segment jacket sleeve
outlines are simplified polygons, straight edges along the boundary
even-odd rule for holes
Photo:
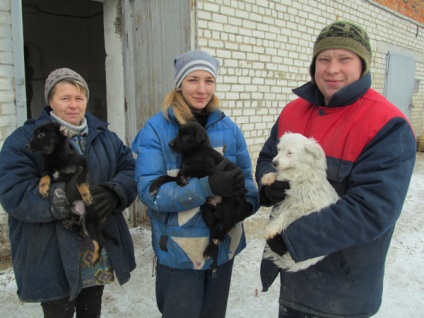
[[[273,158],[277,155],[278,133],[278,119],[272,128],[271,132],[269,137],[265,143],[259,155],[256,168],[256,175],[255,175],[259,190],[260,204],[267,207],[272,206],[272,204],[266,196],[264,192],[263,185],[261,184],[261,180],[262,176],[270,172],[275,172],[275,168],[273,167],[272,162]]]
[[[167,124],[158,131],[150,122],[147,122],[136,137],[132,145],[132,150],[137,154],[136,165],[136,173],[135,177],[140,200],[149,208],[158,212],[179,212],[195,208],[202,205],[208,197],[213,195],[210,189],[207,178],[191,178],[188,185],[181,187],[174,182],[170,182],[163,184],[155,195],[150,195],[149,188],[152,182],[159,177],[168,174],[169,167],[166,166],[165,147],[173,137],[170,127],[171,124]],[[176,171],[180,167],[172,167]],[[178,154],[167,154],[173,156]]]
[[[109,137],[112,142],[117,157],[116,162],[116,171],[114,176],[102,184],[114,191],[120,199],[120,204],[116,210],[122,211],[133,203],[137,195],[137,187],[134,179],[135,171],[135,160],[131,151],[132,150],[123,144],[123,143],[115,133],[108,131]]]
[[[270,172],[276,172],[272,165],[273,158],[277,155],[278,133],[278,123],[279,119],[277,119],[271,130],[270,136],[268,138],[261,150],[257,161],[256,172],[255,177],[260,190],[262,187],[260,181],[263,175]]]
[[[36,223],[50,222],[55,219],[51,211],[49,199],[41,197],[38,189],[38,185],[41,175],[42,164],[41,155],[32,152],[27,149],[26,145],[30,139],[31,131],[28,127],[20,127],[8,137],[3,145],[0,155],[0,201],[5,211],[11,216],[23,222]]]
[[[388,122],[377,134],[366,147],[354,165],[348,177],[346,190],[339,201],[317,213],[313,213],[299,219],[290,225],[284,233],[284,239],[291,255],[295,261],[301,261],[321,255],[327,255],[346,248],[363,244],[376,240],[385,233],[392,230],[401,212],[408,189],[415,162],[416,152],[415,136],[408,122],[401,118],[395,118]]]
[[[252,205],[252,215],[259,209],[259,203],[258,190],[253,179],[252,172],[252,164],[251,159],[245,139],[241,130],[235,123],[234,125],[236,130],[237,146],[236,163],[242,171],[245,178],[245,186],[248,191],[245,197],[247,202]]]

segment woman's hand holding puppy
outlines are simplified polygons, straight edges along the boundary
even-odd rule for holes
[[[89,186],[92,193],[94,202],[93,203],[93,208],[97,211],[100,218],[103,218],[107,216],[111,213],[116,210],[119,205],[120,201],[117,194],[112,190],[104,186]]]
[[[225,197],[229,197],[246,194],[244,176],[240,168],[238,167],[230,171],[224,171],[229,161],[227,157],[216,167],[216,171],[209,177],[209,185],[213,194],[218,196]]]

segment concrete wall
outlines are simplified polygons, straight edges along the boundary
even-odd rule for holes
[[[15,102],[14,75],[12,39],[11,10],[10,1],[8,0],[0,0],[0,149],[5,139],[16,127],[17,118]],[[6,216],[0,205],[0,261],[8,252],[9,247],[7,237]]]
[[[12,34],[11,11],[10,0],[0,0],[0,147],[2,146],[5,139],[16,127],[16,112],[15,99],[14,76],[13,54],[12,43]]]

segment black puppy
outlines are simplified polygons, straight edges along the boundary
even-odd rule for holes
[[[177,137],[172,140],[168,145],[175,151],[180,152],[183,156],[183,164],[176,177],[165,175],[158,178],[152,183],[149,189],[150,194],[155,194],[161,185],[167,182],[176,181],[178,185],[183,186],[187,184],[190,177],[194,177],[199,178],[212,175],[216,170],[217,166],[223,167],[223,171],[231,171],[238,167],[211,147],[209,137],[207,131],[197,122],[191,121],[180,127]],[[212,265],[213,271],[217,266],[218,244],[224,240],[225,236],[235,224],[242,221],[249,216],[251,211],[247,208],[247,204],[244,195],[229,197],[214,197],[210,199],[201,207],[204,220],[210,230],[210,239],[209,244],[204,252],[204,258],[212,257],[214,261]]]
[[[100,259],[100,254],[104,244],[104,240],[102,234],[103,220],[97,216],[97,213],[91,206],[93,199],[89,189],[88,180],[88,172],[86,159],[84,155],[79,155],[70,145],[67,137],[62,133],[60,124],[53,122],[48,122],[37,127],[33,133],[33,137],[27,145],[28,149],[35,152],[40,151],[43,157],[43,168],[41,178],[39,184],[39,191],[42,197],[49,197],[50,184],[53,180],[57,182],[62,181],[66,182],[66,196],[70,202],[77,200],[83,200],[85,207],[85,212],[78,222],[84,234],[90,237],[93,241],[94,247],[94,251],[91,265],[94,266]],[[73,224],[71,220],[66,224]]]

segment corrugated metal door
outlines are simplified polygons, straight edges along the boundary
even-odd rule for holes
[[[162,103],[166,94],[174,87],[174,68],[173,61],[174,57],[195,47],[196,4],[196,0],[124,0],[122,9],[124,20],[125,35],[124,42],[124,69],[127,122],[126,133],[131,142],[137,133],[151,116],[162,110]],[[133,224],[146,219],[145,209],[138,200],[133,208],[132,215]]]
[[[162,0],[158,1],[144,0],[138,0],[134,1],[126,0],[124,10],[127,47],[124,47],[125,62],[126,66],[125,70],[128,74],[126,89],[133,97],[133,105],[129,104],[127,106],[130,114],[135,111],[131,119],[133,122],[130,128],[138,131],[151,116],[161,110],[163,100],[167,92],[173,88],[174,82],[174,73],[173,58],[191,48],[191,33],[192,9],[190,0]],[[136,134],[129,134],[131,138]]]
[[[389,52],[387,56],[386,71],[386,77],[384,91],[385,97],[400,109],[410,119],[410,111],[412,106],[412,102],[415,80],[414,81],[415,73],[415,60],[411,57],[395,54]]]

